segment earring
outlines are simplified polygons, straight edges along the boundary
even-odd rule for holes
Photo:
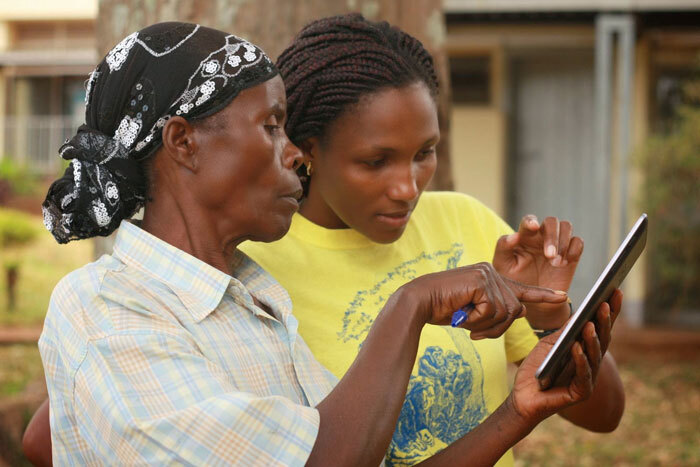
[[[306,172],[307,176],[311,176],[313,172],[313,168],[312,167],[311,161],[308,161],[306,165]]]

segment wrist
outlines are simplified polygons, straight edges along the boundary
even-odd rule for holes
[[[559,329],[566,323],[573,313],[571,303],[568,299],[567,302],[555,305],[540,304],[536,305],[531,305],[528,307],[526,317],[531,327],[538,333],[544,332],[544,335],[555,332]]]
[[[430,310],[422,304],[420,299],[410,286],[410,282],[402,286],[393,294],[389,297],[384,308],[386,310],[399,315],[401,320],[408,323],[410,327],[420,333],[423,327],[430,321],[431,315]]]
[[[538,425],[541,420],[525,414],[518,410],[513,391],[511,392],[498,409],[497,412],[501,411],[503,415],[508,422],[516,431],[520,438],[524,437],[534,429]]]

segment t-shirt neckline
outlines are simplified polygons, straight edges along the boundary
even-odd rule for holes
[[[299,213],[293,215],[291,226],[288,234],[319,247],[330,249],[346,249],[363,248],[373,246],[379,246],[380,244],[373,242],[368,238],[359,232],[351,228],[337,229],[330,229],[319,225],[309,220]]]

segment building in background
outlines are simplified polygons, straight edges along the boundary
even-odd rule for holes
[[[629,155],[653,131],[665,128],[678,103],[680,84],[696,68],[700,46],[700,0],[443,0],[447,25],[446,44],[450,57],[452,90],[451,159],[455,189],[476,196],[515,226],[523,214],[554,215],[571,220],[587,246],[571,293],[576,302],[580,301],[638,213],[637,195],[644,182],[629,162]],[[84,82],[99,58],[96,49],[97,0],[16,2],[0,1],[0,158],[10,158],[45,173],[56,174],[61,162],[56,155],[57,146],[84,121]],[[645,282],[644,263],[636,268],[626,282],[625,316],[634,323],[642,324]]]
[[[68,2],[58,2],[50,0],[33,0],[29,2],[15,2],[4,0],[0,5],[0,158],[10,158],[43,173],[57,173],[60,168],[60,161],[56,156],[57,144],[71,135],[84,119],[84,82],[97,61],[95,26],[98,0],[72,0]]]
[[[533,212],[539,216],[554,215],[572,220],[576,232],[584,238],[586,247],[571,294],[576,302],[581,300],[639,213],[638,194],[644,183],[628,157],[650,132],[665,127],[678,103],[681,82],[697,69],[700,50],[700,0],[445,0],[453,101],[451,140],[454,188],[480,198],[515,226],[525,213]],[[644,264],[635,268],[625,284],[625,318],[639,325],[643,320]]]

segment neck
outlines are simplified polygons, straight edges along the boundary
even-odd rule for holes
[[[304,200],[299,209],[299,213],[310,221],[322,227],[329,229],[345,229],[349,228],[337,215],[329,205],[325,201],[313,184],[309,185],[309,191],[307,196]]]
[[[141,228],[160,239],[197,258],[227,274],[231,275],[231,264],[237,246],[243,239],[233,239],[229,236],[222,235],[215,220],[215,216],[208,216],[193,203],[185,199],[179,199],[166,193],[157,193],[146,205]]]

